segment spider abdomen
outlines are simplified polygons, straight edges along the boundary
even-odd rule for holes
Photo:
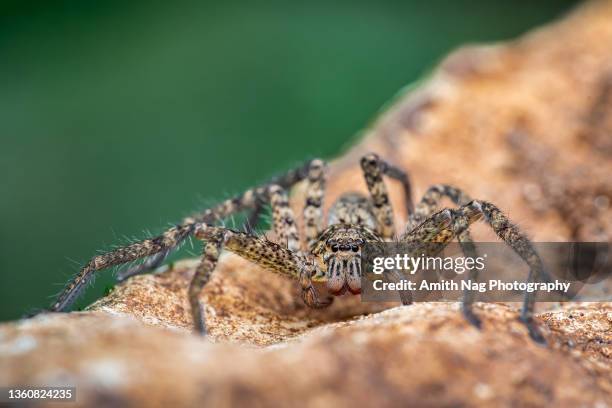
[[[371,201],[359,193],[351,192],[342,195],[332,206],[329,211],[328,221],[328,225],[341,224],[363,225],[373,230],[376,230],[376,220],[372,208]]]

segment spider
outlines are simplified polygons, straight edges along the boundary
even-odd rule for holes
[[[543,271],[542,262],[527,237],[494,205],[486,201],[474,200],[459,189],[448,185],[434,185],[428,189],[419,203],[413,205],[410,180],[406,172],[382,159],[373,152],[362,157],[360,163],[370,196],[352,192],[343,194],[329,209],[326,223],[324,222],[322,204],[324,197],[327,165],[323,160],[314,159],[262,185],[188,218],[154,238],[142,240],[93,257],[68,284],[51,307],[51,311],[67,311],[96,272],[114,266],[145,258],[142,264],[123,270],[118,276],[119,281],[152,270],[161,264],[169,253],[192,235],[204,242],[201,260],[189,285],[188,296],[195,329],[201,334],[206,335],[205,315],[199,296],[215,269],[220,253],[224,248],[264,268],[299,281],[303,303],[312,308],[324,308],[331,304],[334,296],[361,293],[361,253],[365,244],[389,241],[418,244],[435,243],[438,250],[453,239],[458,240],[466,256],[475,256],[475,246],[470,236],[469,226],[478,220],[483,219],[504,242],[512,248],[530,267],[528,281],[535,281]],[[271,206],[275,242],[264,236],[258,236],[249,227],[243,232],[215,225],[217,221],[239,212],[250,211],[248,219],[254,225],[266,204]],[[383,176],[396,180],[403,186],[408,222],[402,233],[397,236],[392,208]],[[305,204],[303,209],[304,239],[300,239],[294,215],[288,200],[288,191],[299,182],[305,182]],[[534,292],[525,294],[520,320],[525,324],[531,337],[538,342],[544,341],[533,319],[535,296]],[[482,323],[471,308],[474,300],[472,292],[465,292],[462,304],[462,312],[468,321],[479,328]],[[458,208],[437,210],[443,197],[449,198]],[[329,295],[322,297],[312,282],[326,282]],[[411,297],[403,292],[399,294],[403,304],[411,303]],[[474,268],[469,278],[476,279]]]

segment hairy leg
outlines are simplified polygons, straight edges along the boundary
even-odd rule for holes
[[[269,197],[272,208],[272,214],[274,229],[278,242],[287,248],[292,251],[300,251],[300,242],[298,232],[293,213],[289,204],[287,193],[283,188],[277,185],[271,185],[268,190]]]
[[[307,173],[306,200],[303,212],[305,240],[308,249],[312,248],[324,227],[322,206],[325,192],[326,174],[326,166],[325,162],[319,159],[315,159],[310,162]]]
[[[321,308],[329,306],[334,299],[330,297],[321,301],[311,281],[314,271],[314,261],[308,260],[307,256],[300,252],[300,240],[293,212],[289,204],[287,193],[281,186],[275,185],[269,186],[268,193],[272,208],[275,235],[282,246],[292,252],[294,257],[299,260],[300,270],[297,277],[302,287],[302,297],[306,305],[312,308]],[[324,164],[319,160],[312,160],[308,178],[314,180],[310,185],[315,187],[316,194],[322,198],[323,190],[317,189],[317,184],[324,168]],[[244,244],[240,242],[233,250],[234,252],[239,253]],[[319,223],[320,213],[314,218],[315,222]],[[251,259],[255,262],[260,261],[256,259]],[[232,250],[232,246],[228,248]],[[244,253],[243,256],[248,257]]]
[[[243,193],[226,200],[215,206],[202,211],[190,217],[184,219],[182,225],[192,225],[197,222],[209,224],[213,224],[232,215],[246,210],[250,210],[247,220],[246,228],[248,232],[252,232],[252,229],[257,223],[261,214],[263,207],[269,200],[268,189],[273,185],[277,185],[286,190],[290,189],[293,185],[309,177],[313,163],[317,163],[321,161],[316,159],[310,161],[303,165],[291,170],[284,174],[273,178],[259,187],[247,190]],[[132,276],[145,273],[160,266],[170,253],[181,244],[180,240],[175,246],[169,248],[146,259],[142,264],[130,267],[120,271],[117,275],[118,280],[122,281]]]
[[[422,226],[429,220],[438,217],[450,218],[450,221],[439,229],[441,235],[446,239],[449,235],[448,230],[452,231],[452,235],[458,236],[469,228],[469,226],[478,220],[483,219],[503,241],[517,253],[530,268],[527,282],[538,282],[544,275],[544,268],[540,258],[529,239],[492,203],[474,200],[456,210],[444,210],[435,214],[423,223]],[[526,326],[531,337],[538,342],[545,342],[533,319],[535,300],[535,292],[526,292],[521,313],[520,319]],[[464,310],[470,310],[472,298],[464,298]]]
[[[133,276],[144,274],[157,268],[164,262],[171,252],[183,242],[177,242],[175,247],[167,249],[146,258],[145,261],[140,264],[121,268],[117,273],[117,281],[121,282]],[[254,233],[254,229],[259,221],[264,206],[263,203],[256,202],[248,214],[244,226],[244,230],[249,233]],[[182,241],[188,237],[186,234]]]
[[[299,281],[302,288],[302,297],[307,305],[314,308],[330,306],[332,298],[320,300],[318,295],[310,279],[314,270],[314,263],[303,255],[292,251],[262,237],[253,236],[246,233],[231,230],[220,227],[198,224],[195,231],[195,236],[205,242],[201,261],[191,282],[188,293],[194,324],[199,333],[206,334],[205,316],[203,308],[199,298],[201,291],[209,280],[216,266],[219,255],[223,247],[248,260],[271,271],[290,277]]]
[[[408,222],[405,229],[404,235],[410,232],[411,230],[424,221],[438,210],[442,199],[445,197],[450,199],[455,205],[460,206],[468,203],[472,200],[468,195],[458,188],[449,185],[437,184],[428,188],[420,201],[416,206],[413,213],[410,214]]]
[[[395,234],[395,229],[393,211],[389,198],[386,186],[382,176],[383,174],[380,157],[377,154],[371,153],[363,156],[360,162],[365,180],[369,191],[372,202],[372,210],[377,221],[377,232],[385,239],[391,239]]]
[[[460,208],[463,217],[467,218],[468,222],[472,222],[479,217],[479,213],[500,238],[517,253],[530,268],[527,280],[529,282],[537,282],[546,277],[542,262],[538,254],[529,239],[494,205],[488,202],[482,201],[474,201]],[[524,299],[520,319],[525,324],[529,331],[531,337],[536,341],[543,343],[545,341],[538,329],[533,319],[536,292],[525,292]]]
[[[181,241],[193,231],[194,225],[182,225],[173,227],[166,231],[162,234],[154,238],[145,240],[121,247],[114,250],[92,258],[66,286],[50,309],[52,311],[63,311],[68,310],[96,272],[113,266],[122,264],[166,251],[170,248],[176,247]]]
[[[410,179],[408,173],[403,170],[384,161],[379,159],[379,164],[383,173],[389,177],[401,183],[404,193],[404,199],[406,214],[408,216],[413,213],[414,209],[412,194],[412,189]]]
[[[145,261],[140,264],[126,267],[124,269],[123,267],[118,270],[116,277],[118,282],[122,282],[130,277],[142,274],[155,269],[159,267],[163,263],[170,253],[171,249],[167,249],[151,256],[145,259]],[[177,246],[181,245],[177,242]]]
[[[167,256],[192,234],[196,224],[202,222],[213,223],[230,215],[243,210],[252,209],[257,214],[262,203],[268,201],[268,189],[270,185],[275,184],[284,188],[288,188],[307,177],[313,160],[281,176],[273,178],[270,182],[262,186],[248,191],[191,217],[184,219],[182,224],[171,228],[156,237],[124,246],[92,258],[67,285],[50,309],[52,311],[63,311],[68,310],[96,272],[110,267],[145,258],[144,263],[120,272],[118,279],[123,280],[131,276],[146,272],[160,265]]]
[[[463,293],[462,308],[462,313],[467,320],[477,328],[481,328],[481,321],[476,315],[473,310],[473,305],[475,297],[475,292],[467,289],[465,289]],[[476,259],[478,255],[475,245],[467,228],[458,234],[457,238],[462,249],[463,255],[467,258]],[[468,279],[473,282],[477,282],[478,278],[478,269],[473,268],[468,271]],[[458,227],[459,223],[455,225]]]
[[[437,211],[443,198],[448,198],[457,206],[465,205],[472,201],[470,197],[460,189],[453,186],[441,184],[430,186],[419,203],[416,206],[414,212],[410,214],[406,228],[400,240],[405,241],[407,235],[416,227]],[[457,234],[457,239],[465,256],[477,258],[477,251],[467,227]],[[467,320],[477,327],[480,327],[480,321],[477,316],[473,313],[472,306],[474,299],[474,292],[465,289],[462,305],[462,310]],[[472,268],[468,274],[470,280],[477,281],[478,277],[478,271]]]
[[[205,312],[199,298],[201,292],[203,288],[208,282],[217,264],[218,259],[221,252],[224,241],[224,235],[223,230],[219,230],[210,232],[203,245],[203,250],[201,260],[191,281],[188,290],[188,297],[191,309],[192,319],[195,330],[202,335],[206,334]]]

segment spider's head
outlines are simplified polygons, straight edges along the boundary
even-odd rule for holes
[[[338,231],[325,241],[325,248],[323,254],[323,261],[326,267],[326,278],[328,290],[335,296],[344,294],[347,290],[353,294],[357,294],[361,293],[361,250],[365,241],[355,229],[348,228],[343,230]]]

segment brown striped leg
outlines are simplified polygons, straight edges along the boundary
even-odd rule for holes
[[[314,159],[309,164],[307,172],[306,202],[303,210],[304,226],[304,231],[307,247],[311,249],[324,227],[323,212],[322,208],[325,191],[326,163],[319,159]]]
[[[474,259],[478,257],[476,247],[471,237],[469,230],[469,219],[466,217],[455,217],[451,227],[454,231],[463,253],[464,257]],[[472,291],[466,288],[463,293],[462,306],[462,312],[467,321],[469,322],[477,328],[481,328],[481,319],[473,312],[473,305],[475,297],[475,291]],[[478,270],[473,268],[468,271],[468,279],[473,282],[478,282]]]
[[[122,264],[165,251],[169,248],[175,247],[177,243],[181,241],[192,232],[193,225],[172,227],[161,235],[154,238],[145,240],[125,246],[95,257],[90,260],[68,284],[51,307],[50,311],[66,311],[71,306],[93,276],[96,272],[113,266]]]
[[[215,268],[220,251],[224,248],[268,270],[281,274],[299,281],[302,286],[302,296],[306,304],[311,307],[325,307],[332,303],[330,299],[320,300],[310,280],[314,270],[314,263],[303,255],[294,252],[262,237],[257,237],[241,232],[204,224],[197,224],[195,232],[195,236],[205,242],[202,259],[191,282],[188,294],[195,326],[200,333],[205,334],[206,330],[204,313],[199,297],[202,289],[209,280]]]
[[[416,206],[413,213],[409,217],[407,225],[405,229],[404,235],[408,234],[411,230],[424,221],[438,210],[441,200],[445,197],[449,198],[453,203],[459,206],[464,205],[470,202],[471,198],[461,190],[455,187],[441,184],[437,184],[430,187]]]
[[[481,201],[474,201],[463,208],[469,208],[467,216],[469,219],[473,219],[469,212],[481,212],[487,222],[501,239],[507,244],[527,263],[530,269],[527,282],[538,282],[543,278],[545,273],[542,262],[538,254],[529,240],[497,207],[490,203]],[[537,327],[533,318],[536,294],[535,292],[525,292],[524,299],[520,320],[525,324],[529,331],[530,336],[537,342],[544,343],[545,340]]]
[[[245,192],[225,201],[214,207],[205,210],[188,218],[183,222],[187,223],[192,221],[212,224],[228,216],[244,210],[257,208],[258,205],[268,202],[267,192],[270,185],[278,185],[287,191],[296,184],[308,177],[309,170],[313,162],[318,160],[312,160],[280,176],[272,178],[267,182],[256,188],[250,189]]]
[[[198,222],[213,224],[241,211],[250,210],[247,220],[246,228],[248,232],[252,232],[252,229],[257,223],[261,214],[263,206],[269,200],[267,195],[269,186],[273,185],[277,185],[287,190],[297,183],[303,180],[308,176],[310,168],[314,160],[303,165],[291,170],[280,176],[272,178],[270,181],[257,188],[250,189],[213,207],[202,211],[190,217],[185,218],[182,225],[192,225]],[[132,276],[145,273],[160,266],[169,254],[175,248],[173,247],[147,258],[142,264],[129,267],[121,271],[117,274],[118,281],[122,281]],[[177,242],[177,247],[180,243],[181,242]]]
[[[409,217],[409,219],[404,233],[400,239],[403,240],[406,235],[438,210],[441,200],[445,197],[449,198],[453,203],[459,206],[469,203],[471,199],[468,195],[458,188],[448,185],[438,184],[430,187]],[[472,306],[474,299],[474,291],[465,290],[462,305],[462,311],[467,320],[475,326],[480,327],[480,319],[473,313]],[[477,258],[478,254],[468,229],[464,228],[457,236],[459,242],[465,256]],[[475,269],[471,269],[469,273],[469,279],[473,281],[477,281],[479,272]]]
[[[382,162],[377,154],[371,153],[364,156],[360,161],[366,183],[371,197],[373,207],[373,211],[377,221],[378,227],[378,233],[385,239],[391,239],[395,234],[395,229],[393,211],[389,198],[386,186],[383,179],[383,167]]]
[[[247,225],[251,226],[256,223],[261,213],[262,203],[267,200],[267,187],[262,187],[248,190],[244,193],[233,198],[224,201],[218,205],[208,209],[193,217],[188,217],[183,220],[183,225],[193,225],[197,222],[203,222],[211,224],[224,219],[236,213],[250,209],[251,211],[247,220]],[[153,255],[145,260],[142,264],[129,267],[117,273],[117,280],[120,282],[137,275],[146,273],[160,266],[167,257],[181,242],[177,242],[175,246]]]
[[[402,305],[410,305],[413,301],[412,292],[408,290],[398,290],[398,292]],[[398,283],[401,281],[402,277],[399,272],[395,270],[392,270],[385,273],[385,278],[390,281],[394,283]]]
[[[218,205],[208,209],[192,217],[185,218],[182,225],[187,226],[192,226],[199,222],[203,222],[212,224],[240,211],[252,208],[253,213],[249,217],[249,223],[253,222],[252,215],[260,216],[260,210],[261,202],[265,201],[266,189],[262,187],[255,189],[251,189],[240,195],[224,201]],[[166,249],[147,258],[142,264],[128,267],[122,270],[117,273],[117,280],[120,282],[137,275],[146,273],[160,266],[170,253],[182,243],[177,241],[175,245]]]
[[[293,213],[289,204],[287,193],[283,188],[277,185],[273,185],[268,188],[269,197],[272,208],[272,213],[274,229],[278,242],[287,248],[292,251],[300,251],[300,242],[298,232]]]
[[[499,237],[519,255],[528,265],[530,269],[527,282],[536,282],[545,276],[542,262],[529,239],[495,206],[488,202],[473,200],[455,210],[445,209],[433,214],[411,230],[407,231],[402,237],[402,242],[413,245],[416,250],[429,249],[428,244],[433,243],[434,247],[427,255],[434,256],[442,250],[444,246],[457,236],[466,256],[475,256],[475,249],[471,247],[473,243],[466,232],[471,224],[483,218]],[[533,311],[535,304],[535,292],[526,292],[521,313],[520,319],[527,327],[530,335],[535,341],[544,343],[544,339],[537,328],[533,319]],[[472,318],[471,307],[472,297],[466,296],[464,300],[463,310],[465,315],[472,323],[477,324]],[[461,239],[467,236],[468,240]]]
[[[462,306],[462,312],[465,318],[473,325],[477,328],[481,328],[481,320],[474,312],[472,307],[475,299],[475,292],[466,288],[463,293]],[[467,228],[459,233],[457,237],[463,252],[464,257],[469,258],[476,259],[478,255],[475,245]],[[478,269],[473,268],[468,271],[468,279],[473,282],[478,282]]]
[[[169,255],[172,249],[167,249],[151,256],[145,259],[145,261],[138,265],[129,266],[124,268],[120,268],[116,276],[118,282],[122,282],[130,277],[146,273],[159,267]],[[177,246],[181,244],[178,242]]]
[[[405,171],[386,162],[386,161],[379,159],[380,166],[383,173],[389,177],[401,183],[404,193],[404,198],[406,214],[408,216],[414,212],[414,206],[412,196],[412,189],[409,176]]]
[[[544,271],[542,261],[528,238],[494,205],[488,202],[474,200],[454,211],[452,227],[456,234],[460,234],[468,228],[476,220],[483,218],[499,237],[523,259],[530,269],[527,282],[539,282],[544,275]],[[545,342],[533,319],[533,315],[535,303],[535,292],[526,292],[524,298],[520,319],[526,326],[532,339],[541,343]],[[464,311],[471,309],[471,298],[464,298]]]
[[[117,272],[117,281],[121,282],[133,276],[144,274],[158,268],[165,260],[172,251],[182,243],[178,241],[175,246],[155,254],[149,257],[142,263],[138,265],[129,266],[124,269],[123,268]],[[248,214],[244,227],[245,231],[252,234],[254,230],[253,230],[260,218],[263,208],[263,203],[256,203],[253,209]],[[185,235],[184,240],[189,235]]]
[[[203,288],[209,280],[216,266],[222,247],[225,238],[222,230],[220,230],[209,233],[203,246],[203,251],[201,260],[191,281],[188,291],[188,297],[191,308],[192,320],[196,331],[202,335],[206,335],[206,330],[205,315],[203,307],[200,301],[200,294]]]

